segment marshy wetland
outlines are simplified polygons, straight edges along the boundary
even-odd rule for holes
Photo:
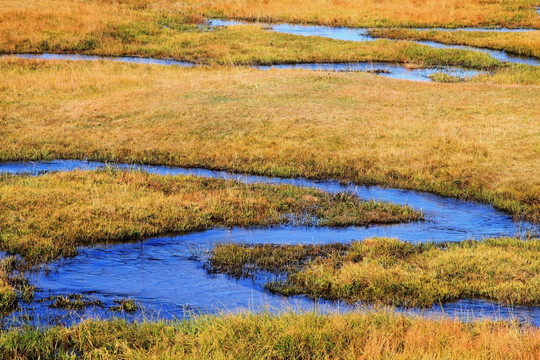
[[[540,356],[540,129],[539,2],[531,0],[495,1],[426,0],[350,1],[278,1],[66,0],[8,1],[0,6],[0,305],[0,358],[100,358],[104,359],[161,358],[359,358],[532,359]]]

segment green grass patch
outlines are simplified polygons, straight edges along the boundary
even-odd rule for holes
[[[540,137],[538,125],[540,93],[536,85],[509,85],[518,73],[522,83],[540,79],[540,69],[528,66],[505,66],[494,73],[454,86],[394,80],[365,74],[216,68],[184,69],[133,64],[7,60],[0,60],[0,119],[0,160],[87,159],[102,161],[206,168],[263,175],[320,179],[332,178],[362,184],[374,184],[433,192],[441,195],[489,203],[522,219],[540,222],[540,164],[537,160]]]
[[[403,29],[397,29],[372,29],[368,32],[375,37],[408,40],[433,41],[450,45],[461,45],[505,51],[512,54],[524,56],[540,57],[540,31],[514,32],[464,31],[425,30]]]
[[[286,279],[265,283],[267,290],[285,295],[306,295],[310,297],[347,301],[353,303],[359,301],[398,306],[423,307],[463,299],[486,299],[512,305],[540,305],[540,240],[524,240],[505,238],[445,244],[422,244],[416,245],[391,239],[375,238],[347,245],[325,245],[315,246],[293,245],[274,246],[266,245],[241,245],[233,244],[217,245],[210,254],[208,263],[213,272],[223,272],[236,276],[246,276],[261,271],[287,274]]]
[[[341,226],[404,222],[422,219],[422,215],[408,207],[370,201],[362,201],[349,194],[329,194],[311,189],[297,188],[292,186],[248,185],[232,181],[181,176],[176,177],[151,175],[145,173],[128,171],[103,170],[90,172],[79,171],[38,176],[0,176],[0,249],[22,255],[29,262],[39,262],[75,254],[77,246],[86,246],[102,242],[130,240],[171,232],[183,233],[217,227],[292,224],[311,226]]]
[[[459,77],[439,72],[427,76],[431,79],[436,82],[441,83],[460,83],[465,81],[465,80]]]
[[[476,321],[466,323],[450,319],[438,320],[404,316],[385,310],[374,312],[364,312],[322,315],[313,313],[300,314],[288,313],[277,316],[268,314],[243,314],[201,317],[182,322],[127,322],[123,320],[100,321],[90,320],[73,327],[55,327],[48,329],[26,328],[0,332],[0,357],[7,359],[69,359],[73,358],[92,359],[319,359],[354,359],[358,358],[379,359],[481,359],[535,358],[540,355],[540,333],[537,328],[512,322]]]

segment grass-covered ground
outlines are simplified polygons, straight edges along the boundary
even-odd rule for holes
[[[29,0],[4,0],[0,9],[0,34],[15,43],[26,37],[33,41],[42,37],[44,32],[50,32],[61,41],[77,37],[81,44],[91,45],[93,40],[100,40],[91,36],[108,33],[124,41],[137,33],[137,28],[151,36],[164,29],[175,31],[194,30],[193,24],[201,24],[205,18],[219,17],[257,21],[301,23],[356,27],[511,27],[540,28],[540,18],[535,9],[540,6],[539,0],[443,0],[434,0],[338,1],[278,0],[256,1],[220,0],[210,2],[199,0],[98,0],[88,1],[66,0],[41,0],[37,2]]]
[[[312,1],[308,0],[268,0],[264,1],[220,0],[210,2],[203,0],[186,0],[182,2],[188,8],[192,7],[207,16],[271,22],[284,22],[317,24],[335,26],[365,27],[511,27],[540,28],[540,19],[536,10],[540,5],[539,0],[420,0],[387,0],[383,1],[327,0]],[[148,4],[153,4],[152,0],[143,1]]]
[[[411,66],[456,66],[475,69],[489,70],[494,76],[483,76],[477,81],[516,84],[540,84],[539,68],[508,66],[503,64],[486,54],[474,51],[439,49],[404,41],[384,40],[369,42],[349,42],[317,37],[306,37],[275,33],[253,25],[210,29],[206,23],[205,17],[216,13],[211,8],[220,4],[143,0],[107,1],[41,0],[38,7],[35,2],[26,0],[18,1],[9,0],[0,6],[0,53],[10,54],[23,53],[69,53],[111,56],[130,56],[160,58],[169,58],[201,64],[226,65],[265,65],[289,63],[315,63],[372,61],[377,62],[395,62]],[[496,47],[520,49],[524,44],[534,52],[536,38],[532,35],[517,35],[506,38],[504,34],[490,41]],[[527,7],[521,3],[514,10],[520,12]],[[317,1],[318,8],[325,5]],[[424,3],[424,8],[433,5]]]
[[[407,207],[361,200],[348,194],[333,195],[314,190],[289,186],[247,185],[232,181],[181,176],[160,176],[130,171],[105,170],[101,171],[79,171],[38,176],[17,176],[5,175],[0,177],[0,250],[21,255],[29,262],[44,262],[59,256],[72,256],[78,247],[103,242],[137,239],[170,232],[188,232],[217,227],[247,226],[258,225],[264,226],[293,223],[298,225],[341,226],[404,222],[422,219],[422,215]]]
[[[2,60],[0,64],[0,90],[2,105],[0,109],[0,160],[85,159],[210,168],[288,177],[332,178],[435,192],[444,195],[488,202],[517,216],[537,222],[540,218],[540,164],[539,160],[540,130],[538,126],[540,94],[538,86],[509,86],[482,84],[431,84],[394,80],[367,74],[239,69],[191,69],[110,63],[50,62]]]
[[[8,257],[0,259],[0,315],[2,315],[3,310],[7,309],[11,309],[16,306],[17,300],[17,294],[15,288],[13,273],[13,269],[11,265],[12,259],[11,257]]]
[[[297,71],[260,71],[243,68],[180,68],[107,63],[46,62],[0,59],[0,161],[66,158],[200,167],[288,177],[328,178],[420,190],[490,203],[520,218],[540,222],[540,189],[539,68],[503,65],[488,56],[472,52],[439,50],[406,42],[382,40],[363,44],[271,33],[259,27],[245,26],[211,30],[205,26],[205,18],[217,17],[264,21],[371,27],[434,27],[493,26],[540,28],[539,0],[388,0],[382,1],[322,0],[206,1],[194,0],[4,0],[0,5],[0,53],[72,53],[170,58],[212,65],[243,65],[312,62],[395,61],[413,66],[456,65],[494,72],[461,84],[431,84],[392,80],[365,74]],[[11,308],[18,299],[32,298],[32,286],[17,270],[36,263],[74,254],[77,247],[108,241],[121,241],[173,231],[191,231],[218,226],[274,225],[290,221],[333,226],[417,220],[421,215],[408,209],[284,186],[247,185],[231,182],[108,170],[47,175],[43,177],[0,176],[0,248],[22,256],[28,263],[8,257],[0,265],[0,308]],[[246,314],[196,318],[188,322],[162,322],[86,321],[72,327],[20,328],[0,332],[0,358],[27,359],[79,358],[96,359],[196,358],[325,359],[330,358],[411,359],[532,359],[540,357],[540,333],[537,328],[511,322],[471,322],[410,318],[383,311],[336,315],[304,314]],[[523,242],[513,239],[494,239],[439,247],[434,245],[415,246],[387,240],[314,247],[218,247],[222,261],[243,264],[230,273],[244,276],[260,268],[289,275],[286,285],[273,283],[273,291],[413,306],[477,296],[514,304],[538,304],[538,240]],[[534,35],[484,37],[458,34],[448,41],[536,54]],[[83,307],[84,298],[76,294],[51,299],[58,307]],[[438,82],[458,81],[438,75]]]
[[[18,298],[32,298],[33,290],[28,282],[18,270],[62,256],[73,256],[79,247],[108,242],[133,240],[172,232],[181,233],[220,227],[290,224],[312,226],[341,226],[404,222],[422,220],[423,216],[410,208],[371,201],[362,201],[349,194],[332,195],[314,190],[289,186],[247,185],[232,181],[181,176],[158,176],[139,172],[111,170],[78,171],[37,176],[0,175],[0,250],[23,257],[24,264],[18,264],[13,257],[4,258],[0,264],[0,312],[15,307]]]
[[[314,314],[284,314],[277,316],[266,314],[245,314],[204,317],[181,323],[147,322],[129,324],[122,320],[104,321],[87,321],[70,328],[56,327],[45,330],[31,328],[0,332],[0,357],[7,359],[123,359],[323,359],[535,359],[540,356],[540,332],[537,328],[506,322],[478,321],[467,323],[449,319],[438,320],[407,317],[387,311],[365,313],[320,315]]]
[[[415,245],[394,239],[374,238],[346,245],[335,244],[327,245],[248,245],[224,244],[215,246],[209,256],[208,262],[211,271],[222,272],[239,277],[255,276],[260,271],[286,275],[285,279],[265,283],[266,289],[285,295],[306,295],[310,297],[357,302],[377,303],[386,305],[430,307],[435,304],[474,298],[487,299],[511,305],[540,306],[540,241],[505,238],[445,244],[425,244]]]
[[[469,31],[452,31],[430,30],[398,29],[394,28],[392,29],[371,29],[369,34],[375,37],[408,40],[435,41],[441,43],[453,45],[464,45],[490,49],[507,51],[508,53],[525,56],[540,57],[540,31],[522,32],[491,32]]]
[[[37,8],[33,2],[23,1],[9,2],[0,8],[0,53],[70,53],[115,56],[125,55],[161,58],[171,58],[203,64],[235,64],[250,65],[292,63],[374,61],[396,62],[426,66],[437,65],[450,65],[481,69],[492,69],[500,66],[499,62],[484,54],[469,51],[436,49],[407,42],[398,42],[386,40],[362,43],[341,41],[316,37],[306,37],[275,33],[264,30],[259,26],[239,26],[209,30],[205,25],[196,24],[203,20],[196,16],[190,16],[171,9],[153,8],[134,8],[121,2],[114,4],[106,2],[85,2],[66,0],[46,0]]]

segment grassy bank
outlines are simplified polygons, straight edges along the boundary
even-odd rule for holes
[[[408,40],[434,41],[445,44],[454,45],[464,45],[497,50],[502,50],[512,54],[536,57],[540,58],[540,31],[528,32],[511,32],[507,33],[501,32],[454,31],[450,32],[437,30],[423,31],[408,29],[371,29],[369,33],[375,37]]]
[[[425,66],[436,65],[451,65],[482,69],[498,67],[499,62],[484,54],[466,51],[436,49],[411,43],[384,40],[364,43],[347,42],[316,37],[306,37],[275,33],[263,30],[261,26],[240,26],[210,30],[205,26],[198,25],[202,18],[157,7],[134,8],[121,2],[115,5],[105,2],[53,1],[49,0],[39,7],[34,7],[32,2],[9,2],[0,9],[0,53],[70,53],[112,56],[136,56],[162,58],[171,58],[203,64],[254,65],[290,63],[380,61],[406,63]]]
[[[285,224],[289,223],[328,226],[366,225],[372,223],[392,223],[422,219],[421,215],[408,208],[388,204],[361,201],[347,194],[332,195],[313,190],[288,186],[246,185],[231,181],[180,176],[176,177],[151,175],[137,172],[107,170],[103,171],[60,173],[36,177],[0,176],[0,249],[22,255],[30,262],[46,261],[61,255],[72,255],[78,246],[91,245],[100,242],[130,240],[170,232],[186,232],[218,227]]]
[[[205,17],[233,18],[254,21],[303,23],[357,27],[513,27],[540,28],[540,19],[534,8],[540,6],[539,0],[486,1],[438,0],[418,1],[414,0],[358,1],[347,0],[339,1],[324,0],[315,2],[303,0],[242,1],[219,0],[210,2],[198,0],[173,1],[169,0],[101,0],[87,1],[65,0],[42,0],[37,4],[30,0],[4,0],[0,9],[0,39],[16,44],[25,41],[32,43],[42,41],[43,45],[52,40],[58,44],[79,43],[79,50],[83,50],[103,40],[103,35],[127,42],[135,36],[144,41],[154,37],[153,41],[161,40],[165,37],[196,30],[196,25],[203,23]],[[441,5],[446,10],[441,12]]]
[[[490,0],[486,1],[478,0],[463,1],[459,0],[426,0],[422,1],[408,0],[365,1],[343,0],[339,1],[327,0],[314,1],[304,0],[273,0],[261,1],[219,0],[210,2],[203,0],[184,0],[183,5],[208,16],[272,22],[285,22],[319,24],[334,26],[367,27],[505,27],[525,27],[540,28],[540,19],[535,9],[540,6],[539,0]],[[144,2],[150,4],[155,2],[150,0]]]
[[[0,90],[2,101],[0,109],[0,160],[28,160],[66,158],[202,167],[288,177],[332,178],[435,192],[442,195],[488,202],[517,216],[536,221],[540,220],[540,164],[537,160],[540,136],[537,120],[540,116],[538,86],[498,86],[478,84],[429,84],[394,80],[359,73],[315,73],[307,71],[261,71],[246,69],[186,69],[103,63],[12,61],[3,59],[0,63]]]
[[[72,328],[57,327],[45,330],[28,329],[0,332],[0,357],[12,359],[55,359],[59,358],[108,359],[281,359],[484,359],[534,359],[540,356],[540,331],[536,328],[513,323],[484,321],[468,323],[448,319],[438,320],[411,318],[385,311],[336,315],[298,314],[291,313],[275,316],[264,314],[244,314],[199,318],[183,323],[127,323],[123,321],[86,321]]]
[[[499,67],[490,74],[480,74],[479,76],[468,79],[465,81],[474,82],[481,82],[487,84],[514,85],[516,84],[525,85],[540,85],[540,66],[531,66],[519,64],[507,64],[507,65]]]
[[[360,301],[390,305],[428,307],[436,304],[472,298],[487,299],[511,305],[540,305],[540,240],[525,241],[508,238],[472,241],[442,245],[426,244],[415,245],[391,239],[376,238],[345,245],[285,245],[281,246],[224,244],[216,246],[208,257],[211,271],[222,272],[241,277],[254,275],[259,271],[287,274],[286,279],[264,284],[271,291],[286,295],[303,294],[311,297],[347,301],[353,303]]]
[[[2,315],[4,310],[8,309],[12,309],[16,305],[17,301],[17,292],[16,294],[13,278],[12,258],[10,256],[6,258],[1,258],[0,261],[0,315]]]
[[[463,82],[503,85],[540,85],[540,67],[521,64],[512,64],[508,63],[488,73],[480,73],[479,75],[468,78],[464,78],[447,74],[442,72],[437,72],[429,76],[434,82],[445,83],[465,83]]]

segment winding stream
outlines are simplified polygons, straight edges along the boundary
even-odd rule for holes
[[[68,54],[53,54],[45,53],[43,54],[19,54],[7,55],[13,57],[25,59],[57,60],[82,61],[108,61],[129,63],[146,64],[169,66],[191,67],[198,66],[194,63],[186,62],[169,59],[162,59],[138,57],[118,57],[106,56],[90,55]]]
[[[42,300],[51,295],[63,295],[69,293],[83,293],[100,300],[107,305],[113,305],[116,298],[133,297],[144,306],[145,312],[127,316],[139,318],[181,318],[196,313],[248,310],[259,311],[268,308],[273,311],[293,310],[349,311],[358,307],[337,302],[321,301],[315,302],[303,297],[286,298],[268,293],[248,280],[236,280],[224,275],[208,274],[198,256],[194,256],[193,250],[202,251],[219,242],[297,244],[345,243],[373,236],[389,236],[416,243],[424,241],[450,241],[506,235],[517,236],[540,230],[538,225],[514,222],[510,216],[488,205],[442,197],[429,193],[342,184],[335,181],[315,181],[303,179],[287,179],[235,174],[219,171],[158,166],[136,166],[118,164],[114,167],[141,170],[160,175],[189,175],[229,179],[250,183],[288,184],[311,187],[330,192],[350,191],[365,199],[373,199],[408,205],[424,211],[428,220],[416,223],[363,227],[350,227],[342,229],[285,226],[265,228],[251,228],[215,229],[182,235],[156,237],[140,242],[104,245],[88,248],[81,248],[77,256],[50,264],[51,272],[41,269],[30,276],[31,281],[40,290],[31,304],[24,304],[13,316],[18,320],[37,324],[72,323],[86,317],[106,318],[118,314],[96,307],[80,312],[69,312],[50,308]],[[397,309],[402,311],[434,316],[446,315],[469,319],[477,317],[502,318],[512,317],[540,325],[540,308],[514,307],[502,306],[492,302],[477,300],[464,300],[423,310],[413,309]],[[0,163],[0,172],[17,174],[28,173],[36,175],[51,171],[67,171],[75,169],[93,169],[104,167],[103,162],[64,161],[18,162]],[[6,324],[12,317],[1,320]]]
[[[475,70],[470,70],[447,66],[430,68],[408,68],[402,64],[396,63],[389,63],[356,62],[352,63],[314,63],[292,64],[285,64],[266,66],[250,66],[258,69],[267,70],[272,68],[285,69],[302,69],[320,71],[335,71],[342,72],[351,71],[374,72],[378,75],[392,78],[415,81],[429,82],[433,81],[428,76],[437,73],[443,73],[462,78],[469,78],[477,75],[483,72]],[[166,60],[162,59],[131,57],[110,57],[90,55],[68,54],[46,54],[25,54],[3,55],[26,59],[51,60],[88,61],[110,61],[131,63],[161,65],[168,65],[184,67],[194,67],[198,64],[168,59]]]
[[[351,63],[316,63],[284,64],[265,66],[252,66],[256,68],[265,70],[273,68],[282,69],[298,69],[328,71],[354,71],[371,72],[381,76],[399,79],[428,82],[432,81],[429,76],[439,72],[464,79],[476,76],[484,72],[453,67],[443,66],[431,68],[410,68],[403,64],[397,63],[371,62],[353,62]],[[363,28],[328,27],[324,26],[306,25],[278,24],[250,23],[231,20],[212,19],[208,22],[211,28],[237,25],[254,24],[262,25],[265,29],[276,32],[301,36],[317,36],[339,40],[363,42],[368,41],[374,41],[378,39],[369,35],[369,29]],[[101,60],[144,64],[167,65],[186,67],[196,66],[198,64],[170,59],[163,59],[136,57],[116,57],[70,54],[45,54],[26,54],[0,55],[1,57],[12,56],[27,59],[96,61]],[[412,41],[416,43],[442,49],[458,49],[483,52],[500,61],[527,65],[540,66],[540,59],[532,57],[524,57],[510,54],[505,51],[501,51],[460,45],[448,45],[431,41]],[[515,32],[538,31],[527,29],[494,29],[472,28],[463,28],[459,29],[439,29],[446,31],[479,31],[502,32]],[[420,29],[415,30],[440,30],[438,29]]]
[[[357,28],[333,27],[310,25],[280,24],[254,23],[265,27],[264,28],[275,32],[303,36],[316,36],[346,41],[351,41],[362,42],[379,40],[385,38],[378,38],[370,36],[368,28]],[[469,46],[457,45],[449,45],[432,41],[423,41],[409,40],[415,43],[442,49],[457,49],[483,52],[502,62],[506,62],[531,65],[536,66],[540,66],[540,59],[532,57],[527,57],[510,54],[505,51],[494,50]],[[430,29],[416,28],[415,30],[473,31],[500,32],[528,32],[537,30],[521,29],[487,29],[477,28],[445,29]],[[223,20],[215,19],[210,21],[210,25],[216,27],[223,26],[246,25],[251,23],[228,20]]]

